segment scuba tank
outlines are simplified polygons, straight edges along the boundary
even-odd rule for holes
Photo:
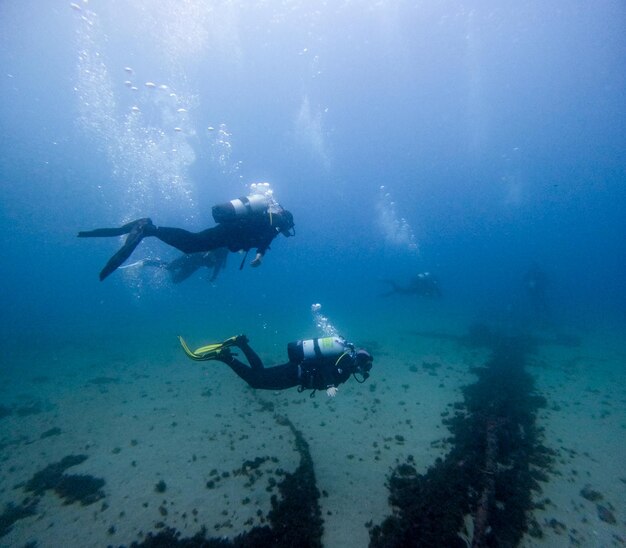
[[[325,337],[321,338],[302,340],[288,343],[288,356],[290,361],[299,363],[307,359],[338,357],[347,352],[351,352],[354,347],[341,337]]]
[[[232,221],[251,215],[266,212],[270,204],[270,198],[262,194],[252,194],[247,196],[238,198],[225,203],[213,206],[212,213],[214,219],[216,223]]]

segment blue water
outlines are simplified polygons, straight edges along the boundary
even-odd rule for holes
[[[241,194],[250,181],[270,180],[278,199],[296,215],[297,239],[275,242],[262,270],[237,272],[235,257],[216,291],[193,281],[196,299],[216,299],[242,310],[241,323],[249,322],[248,306],[261,294],[286,314],[306,314],[308,301],[320,301],[340,314],[364,298],[374,310],[377,276],[400,277],[425,269],[438,272],[450,301],[469,306],[509,294],[531,261],[538,261],[553,279],[558,306],[577,316],[589,312],[623,317],[624,297],[624,72],[623,4],[610,2],[591,7],[566,3],[505,7],[493,2],[474,8],[461,2],[317,6],[296,3],[255,7],[163,4],[157,9],[140,3],[89,3],[79,12],[68,5],[2,4],[2,149],[3,315],[13,332],[63,330],[67,321],[91,328],[94,312],[121,318],[137,296],[120,275],[100,285],[95,276],[118,242],[77,241],[74,232],[150,215],[157,223],[199,229],[212,225],[210,206]],[[380,185],[385,185],[415,235],[420,253],[387,242],[376,211]],[[152,314],[151,306],[179,302],[178,291],[158,295],[148,288],[138,291],[147,302],[139,313]],[[220,161],[216,133],[222,123],[229,133],[225,158]],[[177,99],[167,102],[169,92],[144,87],[149,80],[177,91]],[[142,110],[130,129],[125,125],[136,103]],[[134,94],[123,84],[128,78],[139,88]],[[184,119],[176,118],[176,108],[186,108]]]
[[[412,328],[461,330],[472,320],[509,321],[532,330],[585,334],[589,329],[624,334],[626,302],[626,148],[626,8],[623,2],[390,2],[210,2],[138,1],[43,2],[0,2],[0,194],[2,344],[5,374],[25,369],[47,370],[46,358],[57,346],[76,344],[76,359],[123,346],[144,357],[176,346],[180,332],[199,344],[245,331],[265,354],[282,360],[287,341],[319,334],[309,312],[316,302],[349,339],[375,341]],[[260,269],[239,268],[241,257],[235,254],[213,287],[206,271],[177,286],[151,269],[118,271],[101,283],[97,274],[120,244],[119,238],[78,240],[76,232],[150,216],[156,224],[199,230],[213,225],[211,206],[245,194],[249,183],[269,180],[278,200],[295,215],[296,238],[276,238]],[[445,295],[440,302],[381,298],[385,278],[404,283],[421,270],[438,276]],[[534,323],[521,285],[524,273],[535,262],[548,276],[549,323]],[[132,257],[175,258],[178,253],[158,241],[144,241]],[[9,388],[2,397],[9,402],[16,396]]]

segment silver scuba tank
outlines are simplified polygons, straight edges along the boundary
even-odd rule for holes
[[[269,198],[261,194],[253,194],[248,196],[238,198],[225,203],[213,206],[212,213],[214,219],[216,223],[231,221],[250,215],[257,213],[261,213],[267,210],[270,204]]]
[[[288,343],[288,356],[290,361],[295,362],[300,362],[306,359],[310,359],[326,357],[338,357],[350,348],[347,342],[341,337],[326,337],[322,338],[303,340]]]

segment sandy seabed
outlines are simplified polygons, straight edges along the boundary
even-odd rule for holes
[[[24,488],[37,472],[69,455],[86,455],[84,462],[66,469],[67,474],[89,475],[104,480],[103,498],[89,504],[67,503],[51,489],[40,495],[34,515],[17,520],[3,531],[0,546],[119,546],[142,540],[146,533],[172,527],[189,537],[205,526],[209,535],[231,537],[263,523],[282,471],[293,471],[300,462],[291,431],[275,419],[285,415],[307,440],[315,468],[324,528],[323,544],[328,547],[368,546],[368,524],[379,524],[390,512],[386,480],[392,467],[412,456],[418,472],[425,472],[435,459],[447,454],[449,433],[442,420],[455,402],[463,401],[462,387],[477,380],[469,368],[484,364],[489,352],[464,348],[454,341],[406,333],[389,344],[369,342],[376,359],[372,375],[364,385],[351,381],[341,387],[336,399],[296,391],[264,392],[251,390],[223,364],[210,362],[198,365],[185,359],[174,341],[152,350],[150,360],[109,347],[97,356],[71,344],[56,349],[45,367],[16,363],[3,371],[0,404],[12,412],[0,419],[0,505],[18,505],[31,496]],[[540,506],[532,515],[543,531],[543,538],[525,536],[522,546],[624,546],[626,542],[626,475],[623,456],[626,448],[626,387],[623,381],[626,345],[604,331],[587,335],[579,347],[544,346],[528,359],[528,369],[548,403],[536,419],[545,430],[544,444],[557,452],[552,472],[534,497]],[[601,519],[598,505],[610,511],[614,524]],[[586,489],[602,497],[593,502],[580,494]]]

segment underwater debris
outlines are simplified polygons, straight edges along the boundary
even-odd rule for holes
[[[481,326],[471,329],[469,335],[458,339],[468,346],[490,346],[494,351],[484,367],[474,369],[479,381],[464,388],[464,406],[455,405],[456,414],[444,421],[453,435],[449,440],[452,449],[444,459],[439,458],[425,474],[419,474],[410,463],[403,463],[393,469],[388,479],[389,500],[394,512],[380,524],[370,528],[370,547],[415,546],[466,546],[469,540],[460,533],[464,525],[464,517],[470,513],[473,517],[472,546],[515,546],[530,527],[536,535],[540,534],[526,515],[532,508],[531,491],[540,489],[535,470],[549,468],[555,453],[541,445],[541,432],[535,425],[536,411],[545,405],[545,400],[535,394],[532,377],[524,371],[525,357],[532,347],[528,337],[505,337],[490,329]]]

